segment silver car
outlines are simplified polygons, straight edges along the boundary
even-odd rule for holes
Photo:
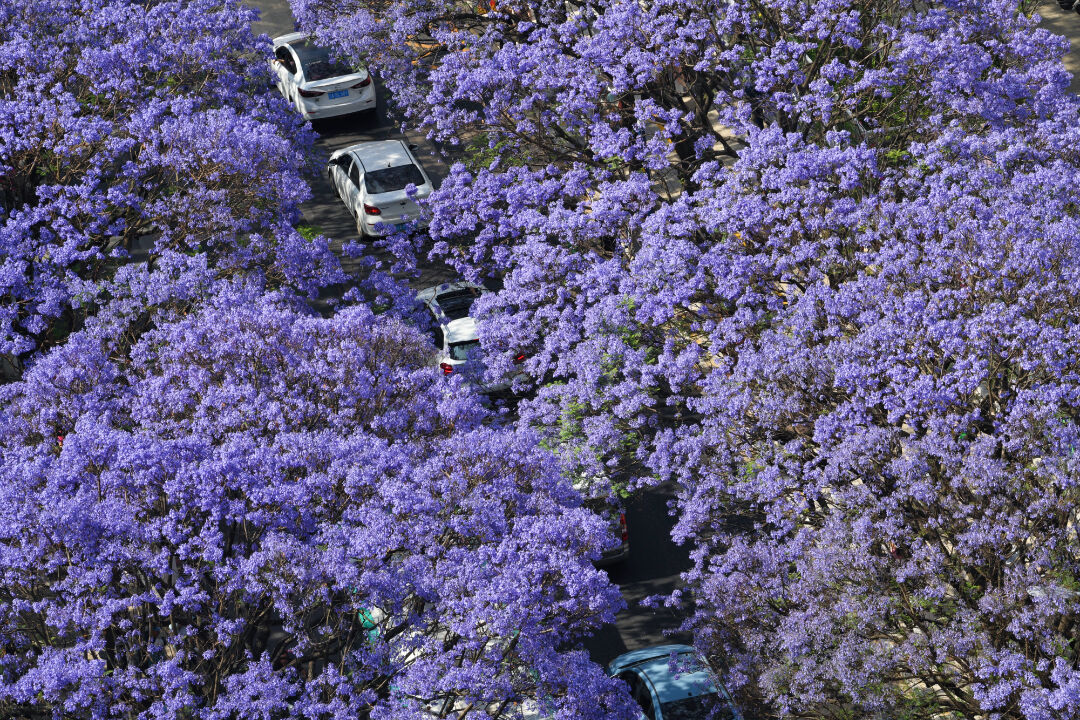
[[[624,561],[629,555],[630,548],[628,528],[624,506],[607,497],[594,497],[585,500],[585,506],[606,520],[614,545],[607,550],[593,563],[596,567],[607,567]]]
[[[573,485],[583,498],[585,507],[607,521],[608,529],[611,539],[611,544],[593,564],[597,567],[607,567],[624,561],[629,555],[630,548],[629,539],[629,530],[627,522],[625,508],[621,502],[612,495],[610,479],[605,472],[594,476],[584,475],[572,476]]]
[[[482,286],[466,281],[461,281],[433,286],[419,292],[416,297],[432,315],[434,322],[433,337],[437,352],[437,363],[444,376],[462,372],[471,359],[480,353],[480,343],[476,320],[470,315],[472,303],[486,291]],[[510,389],[516,372],[500,382],[481,384],[478,389],[485,394],[506,392]],[[527,360],[525,353],[518,353],[512,361],[517,365]]]

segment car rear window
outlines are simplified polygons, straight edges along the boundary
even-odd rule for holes
[[[467,361],[469,355],[472,350],[479,347],[479,340],[474,340],[465,342],[451,343],[449,347],[449,352],[452,359],[459,361]]]
[[[347,75],[354,74],[356,71],[343,63],[333,61],[328,58],[324,60],[317,60],[304,67],[304,76],[307,81],[319,81]]]
[[[609,499],[605,497],[592,497],[584,499],[583,503],[584,507],[593,512],[601,515],[614,513],[619,511],[619,508]]]
[[[471,306],[476,298],[480,296],[480,291],[474,288],[467,288],[437,295],[436,301],[446,317],[450,320],[457,320],[468,316]]]
[[[419,168],[412,164],[369,171],[365,173],[365,182],[367,193],[374,194],[392,192],[401,190],[411,183],[418,186],[424,184],[424,178]]]
[[[353,74],[357,71],[345,63],[332,58],[328,50],[306,43],[294,47],[299,57],[305,81],[317,81]]]

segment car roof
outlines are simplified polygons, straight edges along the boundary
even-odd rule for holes
[[[634,671],[646,677],[652,685],[661,703],[718,691],[716,683],[709,671],[703,667],[676,674],[671,671],[670,661],[671,655],[688,655],[695,660],[695,665],[701,664],[700,657],[692,646],[675,644],[656,646],[626,653],[615,658],[609,665],[610,674],[617,674],[629,670]]]
[[[330,55],[329,50],[305,42],[301,44],[290,44],[290,46],[300,61],[302,66],[306,67],[314,61],[325,59],[329,59]]]
[[[347,151],[360,161],[366,172],[379,169],[414,164],[412,157],[402,140],[384,140],[360,143],[349,147]]]
[[[297,41],[306,40],[307,36],[307,33],[301,32],[294,32],[278,36],[273,39],[273,46],[276,48],[286,44],[290,44]]]
[[[446,339],[448,343],[469,342],[478,340],[478,334],[475,320],[471,317],[465,317],[460,319],[451,321],[443,326]]]
[[[609,478],[606,473],[588,474],[581,473],[576,475],[571,478],[572,487],[586,498],[598,498],[603,499],[609,497],[606,492],[595,493],[594,490],[598,487],[610,487]]]
[[[655,658],[667,658],[673,653],[694,652],[694,647],[683,644],[666,644],[630,651],[618,656],[609,663],[609,673],[614,674],[631,665]]]

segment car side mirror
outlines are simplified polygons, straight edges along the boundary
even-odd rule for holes
[[[413,143],[408,145],[409,150],[412,151],[416,151],[419,147],[417,144]]]

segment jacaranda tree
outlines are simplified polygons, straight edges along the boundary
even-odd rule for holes
[[[3,717],[145,719],[519,717],[525,708],[560,718],[631,717],[625,692],[573,644],[620,608],[619,592],[590,563],[609,541],[606,523],[586,509],[534,434],[494,422],[467,388],[435,371],[429,341],[400,319],[408,291],[385,276],[371,275],[357,292],[395,310],[378,317],[363,303],[321,319],[296,298],[342,276],[323,239],[311,243],[294,230],[312,136],[269,88],[265,46],[249,30],[254,12],[230,0],[161,2],[36,0],[0,4],[0,351],[5,379],[22,376],[0,390],[0,710]]]
[[[129,1],[23,0],[0,3],[0,362],[3,375],[18,376],[27,358],[59,342],[111,297],[102,287],[136,247],[153,260],[169,250],[189,256],[205,254],[218,275],[258,274],[274,285],[287,285],[308,293],[340,272],[324,241],[309,242],[294,230],[299,205],[310,193],[302,177],[313,137],[270,86],[265,44],[250,31],[255,12],[234,0]]]
[[[472,150],[430,201],[436,250],[469,272],[501,274],[504,288],[478,302],[492,372],[505,372],[513,350],[529,348],[525,370],[539,387],[536,399],[522,404],[521,417],[587,465],[632,461],[679,485],[677,539],[692,544],[690,627],[732,686],[796,717],[1070,718],[1080,716],[1075,505],[1077,405],[1075,283],[1078,200],[1077,107],[1059,60],[1065,43],[1037,28],[1031,4],[1011,0],[922,2],[850,0],[501,2],[480,6],[400,0],[380,4],[294,0],[297,16],[324,37],[379,68],[406,118]]]
[[[589,561],[607,541],[605,523],[587,510],[530,433],[484,425],[485,412],[473,396],[431,368],[429,341],[417,330],[358,305],[323,320],[283,299],[235,284],[223,287],[200,310],[159,324],[126,350],[90,331],[77,332],[2,391],[0,444],[0,715],[66,718],[477,718],[517,716],[529,698],[560,718],[627,717],[624,695],[572,642],[583,632],[611,619],[621,602],[617,591]]]

